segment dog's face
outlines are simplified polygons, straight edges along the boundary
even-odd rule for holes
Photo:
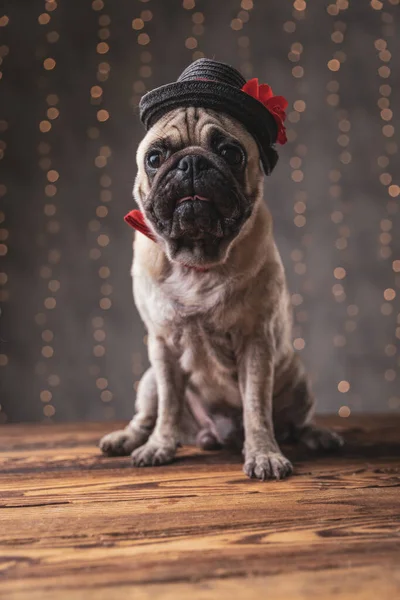
[[[169,112],[151,128],[141,143],[137,153],[138,172],[133,194],[149,222],[165,244],[165,251],[170,260],[191,266],[212,266],[225,261],[231,247],[238,239],[257,202],[262,198],[263,175],[258,147],[253,137],[233,118],[209,110],[198,108],[182,108]]]

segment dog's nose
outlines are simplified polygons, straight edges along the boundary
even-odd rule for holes
[[[208,169],[208,161],[204,157],[197,155],[188,155],[181,159],[177,165],[177,169],[184,172],[188,176],[195,178],[200,172]]]

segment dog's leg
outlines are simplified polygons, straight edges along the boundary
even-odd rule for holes
[[[239,383],[242,396],[245,440],[244,447],[244,472],[250,477],[255,477],[262,480],[269,479],[281,479],[289,475],[292,471],[292,465],[282,454],[275,439],[272,415],[272,402],[274,365],[273,361],[274,341],[271,334],[270,339],[250,339],[246,343],[239,361]]]
[[[338,450],[343,444],[343,439],[338,434],[325,428],[318,426],[314,423],[315,399],[301,360],[295,353],[291,359],[285,372],[280,374],[283,387],[274,397],[274,424],[277,437],[281,434],[283,440],[302,444],[312,450],[325,452]]]
[[[135,410],[135,414],[130,422],[125,429],[112,432],[104,436],[100,441],[99,445],[103,453],[112,456],[118,456],[129,455],[136,448],[144,444],[150,435],[154,427],[157,416],[157,388],[154,370],[150,367],[144,374],[141,379],[138,387]]]
[[[305,374],[293,390],[292,421],[291,433],[293,441],[304,445],[311,450],[325,452],[335,451],[342,447],[344,443],[342,437],[333,431],[319,426],[314,423],[314,413],[315,401]]]
[[[184,377],[177,359],[167,347],[164,341],[154,336],[149,336],[149,357],[157,380],[158,398],[158,413],[155,428],[146,443],[132,452],[133,465],[138,466],[145,466],[166,464],[173,460],[179,440],[179,424],[183,399]]]

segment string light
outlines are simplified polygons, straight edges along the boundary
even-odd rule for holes
[[[104,0],[94,0],[92,7],[97,14],[96,16],[99,27],[98,36],[101,41],[97,43],[96,50],[99,57],[96,76],[98,83],[91,84],[89,97],[91,103],[95,108],[95,113],[97,124],[88,129],[88,138],[96,142],[93,146],[97,154],[94,158],[94,166],[99,170],[100,202],[108,202],[112,200],[112,193],[110,189],[106,190],[108,196],[104,195],[104,187],[110,188],[112,181],[106,170],[108,166],[108,162],[112,155],[111,149],[105,142],[107,138],[107,124],[111,117],[109,110],[103,107],[97,108],[106,102],[107,83],[112,68],[110,60],[107,56],[110,50],[110,36],[111,16],[102,12],[106,8]],[[108,378],[100,375],[104,369],[103,359],[106,353],[106,318],[98,313],[91,321],[93,332],[93,357],[99,360],[99,364],[93,364],[89,366],[89,373],[95,377],[96,389],[101,390],[100,397],[101,402],[109,401],[114,397],[108,389]],[[110,242],[110,236],[104,231],[109,209],[100,203],[95,210],[95,218],[88,223],[88,230],[93,236],[92,240],[96,247],[91,248],[89,252],[89,259],[96,261],[105,261],[104,251]],[[100,297],[97,310],[104,311],[112,307],[112,299],[104,297],[113,293],[110,284],[107,289],[100,283]],[[101,266],[98,270],[100,280],[108,279],[112,273],[107,266]],[[113,407],[103,408],[103,413],[106,418],[112,418],[115,414]],[[138,29],[136,19],[132,23],[133,29]]]
[[[350,389],[350,383],[347,381],[343,380],[338,383],[338,388],[339,392],[343,393],[347,393]]]
[[[251,19],[251,12],[254,7],[253,1],[246,0],[242,0],[237,14],[235,18],[233,18],[230,25],[232,30],[238,33],[237,39],[238,49],[238,53],[240,60],[239,68],[246,79],[250,79],[253,75],[254,66],[252,62],[251,53],[250,37],[245,34]]]
[[[330,216],[332,222],[337,228],[337,238],[335,242],[335,247],[338,252],[336,261],[340,264],[333,267],[333,280],[341,283],[334,283],[331,289],[334,300],[339,303],[343,304],[343,314],[344,318],[343,333],[338,333],[333,336],[332,342],[334,347],[338,349],[346,347],[348,340],[348,336],[357,329],[357,321],[346,319],[346,314],[351,314],[354,318],[358,313],[358,307],[352,304],[345,309],[344,305],[348,297],[347,283],[351,265],[346,264],[348,253],[348,242],[351,232],[350,227],[345,223],[350,213],[350,206],[343,198],[342,180],[347,168],[351,163],[353,157],[348,149],[351,142],[351,123],[348,111],[340,107],[341,91],[342,65],[347,61],[347,56],[343,49],[346,39],[347,28],[346,17],[346,11],[349,5],[346,0],[338,1],[334,4],[330,4],[327,8],[327,12],[333,19],[333,30],[331,34],[331,40],[336,45],[332,48],[333,54],[326,64],[331,77],[326,87],[327,93],[326,102],[336,117],[337,125],[337,134],[336,141],[338,148],[338,158],[335,168],[331,168],[328,175],[329,183],[329,194],[333,209]],[[350,389],[349,381],[343,380],[338,385],[338,392],[347,393]],[[341,406],[338,411],[339,416],[348,417],[351,412],[351,408],[347,406]],[[355,400],[354,394],[351,398],[352,405]]]
[[[186,49],[192,51],[192,59],[196,60],[204,57],[205,55],[199,48],[199,39],[204,33],[205,14],[201,12],[190,13],[191,25],[191,33],[185,37],[184,44]],[[195,10],[196,6],[195,0],[183,0],[182,5],[186,11],[191,11]]]
[[[378,237],[379,245],[379,258],[384,261],[391,261],[392,265],[391,273],[395,272],[394,266],[392,245],[393,239],[392,233],[394,216],[398,211],[398,205],[395,199],[398,195],[397,190],[398,186],[393,177],[398,173],[392,170],[393,160],[392,156],[398,152],[396,144],[391,141],[395,133],[395,129],[392,123],[394,119],[394,110],[391,104],[392,87],[391,82],[392,76],[391,64],[392,54],[390,50],[389,40],[394,33],[392,24],[393,18],[388,12],[379,13],[383,8],[383,4],[375,0],[371,0],[371,8],[376,12],[374,16],[382,21],[382,37],[375,39],[374,48],[380,65],[377,70],[380,96],[377,102],[377,108],[381,122],[381,151],[377,161],[378,167],[384,171],[379,174],[379,182],[387,194],[386,213],[380,221],[380,232]],[[380,313],[385,317],[397,318],[394,309],[394,301],[397,295],[396,290],[392,287],[388,287],[383,292],[383,301],[380,306]],[[396,379],[397,373],[393,368],[397,349],[395,345],[390,343],[385,345],[385,352],[390,368],[386,368],[383,375],[385,382],[390,385]],[[394,321],[393,326],[393,337],[390,341],[396,341],[398,329]],[[391,399],[389,394],[389,407],[391,407]],[[400,282],[396,281],[399,287]]]
[[[288,163],[291,169],[290,177],[295,186],[293,193],[293,223],[297,231],[293,234],[297,245],[303,246],[302,250],[297,248],[291,252],[294,274],[302,278],[301,280],[296,279],[293,285],[301,289],[301,294],[293,294],[292,299],[294,310],[295,324],[293,330],[294,339],[293,344],[295,350],[300,351],[306,347],[305,336],[305,329],[308,319],[308,312],[303,308],[298,308],[303,302],[310,290],[307,274],[306,254],[304,249],[308,249],[312,243],[312,236],[306,233],[307,222],[308,198],[304,170],[308,149],[304,142],[296,143],[298,135],[296,129],[307,115],[307,99],[308,87],[304,80],[305,70],[301,63],[303,58],[304,46],[298,39],[299,29],[306,15],[306,3],[299,0],[294,0],[292,15],[294,20],[283,22],[283,31],[288,34],[288,51],[287,56],[293,79],[291,87],[292,91],[292,100],[288,107],[287,122],[287,129],[288,147],[292,153]],[[292,34],[296,34],[295,38]]]
[[[139,46],[139,52],[140,64],[137,69],[138,75],[132,86],[133,94],[131,98],[131,105],[136,109],[143,93],[148,89],[148,85],[151,85],[153,70],[152,66],[151,37],[146,29],[150,26],[153,19],[153,14],[150,3],[148,8],[141,10],[139,15],[135,16],[132,21],[132,29],[138,32],[137,39],[137,43]]]
[[[349,417],[351,413],[351,409],[347,406],[341,406],[339,409],[338,413],[340,417],[344,418],[348,418]]]
[[[43,239],[48,239],[48,244],[54,245],[55,241],[54,236],[61,230],[61,224],[57,217],[58,210],[56,198],[58,191],[61,176],[59,170],[55,168],[55,162],[51,156],[53,136],[53,123],[59,116],[60,112],[58,95],[53,92],[47,93],[46,100],[45,118],[40,121],[39,128],[42,138],[38,146],[39,164],[45,175],[43,213],[45,218]],[[46,284],[45,296],[43,300],[44,312],[36,314],[36,322],[41,327],[46,327],[41,333],[41,340],[46,344],[41,347],[41,355],[47,362],[37,362],[36,373],[46,380],[41,384],[47,386],[50,380],[55,388],[59,383],[61,377],[55,372],[57,363],[52,361],[55,353],[54,346],[54,334],[53,330],[56,320],[54,313],[57,307],[57,295],[61,287],[61,283],[57,276],[61,254],[59,250],[53,247],[47,254],[47,263],[40,267],[39,274]],[[54,394],[45,388],[40,391],[40,401],[45,404],[42,408],[44,417],[49,420],[57,413],[54,404]],[[47,56],[47,49],[42,63],[47,90],[51,89],[54,78],[53,72],[57,70],[57,60],[52,56]],[[39,24],[45,26],[56,20],[55,12],[58,4],[54,1],[44,3],[46,11],[37,17]],[[56,43],[59,37],[57,31],[44,33],[47,43]],[[52,203],[49,202],[48,198],[52,198]]]
[[[4,318],[3,313],[6,309],[6,305],[9,299],[8,280],[7,268],[5,264],[1,266],[0,279],[0,319]],[[0,212],[0,258],[6,257],[8,253],[8,240],[9,234],[6,214],[2,209]],[[8,130],[8,123],[4,118],[0,122],[0,132],[1,136],[0,143],[0,160],[3,160],[7,151],[7,143],[3,136]],[[7,368],[10,363],[9,356],[6,354],[7,350],[2,340],[0,340],[1,345],[0,356],[0,377],[4,378],[4,374],[3,370]],[[8,193],[7,187],[4,182],[0,182],[0,202],[6,200]],[[2,405],[0,403],[0,424],[4,423],[9,419]],[[0,49],[0,65],[3,61],[3,58],[8,55],[8,47],[3,45]],[[9,16],[3,15],[0,19],[0,28],[9,26]],[[2,77],[2,73],[0,70],[0,80]]]

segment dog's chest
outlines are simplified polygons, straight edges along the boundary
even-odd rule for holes
[[[234,377],[236,373],[236,364],[235,355],[231,338],[229,334],[219,330],[210,323],[205,323],[202,319],[192,318],[180,324],[181,328],[176,328],[172,334],[170,342],[179,356],[179,360],[182,368],[186,373],[200,373],[204,374],[211,380],[219,381]]]
[[[237,366],[235,348],[238,335],[238,325],[234,317],[236,310],[224,302],[224,290],[219,285],[213,285],[210,277],[206,279],[188,278],[183,281],[171,277],[151,296],[151,287],[145,295],[143,285],[138,290],[141,300],[142,312],[150,331],[163,338],[183,370],[208,387],[215,388],[237,386]]]

